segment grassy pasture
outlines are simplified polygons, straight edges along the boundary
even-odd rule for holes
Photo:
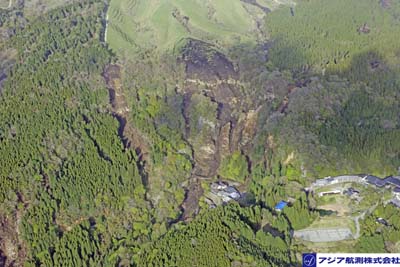
[[[260,34],[260,30],[257,25],[263,24],[263,11],[259,8],[238,0],[218,0],[214,1],[208,0],[202,1],[196,0],[111,0],[108,14],[108,20],[109,24],[107,40],[111,48],[118,52],[124,52],[129,55],[145,48],[154,48],[159,51],[172,50],[177,43],[184,38],[191,37],[211,42],[221,47],[227,47],[240,42],[256,41]],[[272,9],[277,7],[279,3],[273,0],[260,0],[258,4]],[[284,5],[290,1],[283,1]]]

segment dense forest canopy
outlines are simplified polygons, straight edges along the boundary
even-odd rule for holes
[[[372,174],[382,177],[399,174],[400,160],[400,43],[397,38],[400,28],[400,3],[388,0],[311,0],[307,1],[241,0],[206,1],[186,0],[144,1],[140,0],[22,1],[0,2],[0,266],[299,266],[302,252],[314,251],[369,252],[400,252],[400,223],[397,217],[399,209],[391,203],[392,191],[352,184],[359,192],[362,201],[349,197],[323,197],[306,190],[317,178],[347,174]],[[351,230],[355,238],[319,247],[294,237],[294,232],[329,225],[329,217],[338,220]],[[285,206],[281,211],[275,205],[285,200]],[[389,223],[384,226],[377,222],[377,217]]]

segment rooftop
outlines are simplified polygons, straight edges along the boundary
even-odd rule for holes
[[[396,198],[393,198],[391,201],[392,204],[398,207],[400,207],[400,200]]]
[[[284,201],[280,201],[275,207],[275,210],[281,210],[285,207],[286,207],[288,203]]]
[[[386,182],[396,186],[399,187],[400,187],[400,178],[392,176],[385,178],[385,180]]]
[[[222,190],[228,193],[239,193],[239,192],[236,188],[232,186],[229,186],[224,189]]]
[[[369,174],[366,178],[367,182],[371,184],[374,184],[375,186],[382,187],[386,184],[386,181],[382,179],[381,179],[378,177],[370,175]]]

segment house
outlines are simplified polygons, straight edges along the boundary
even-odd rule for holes
[[[218,182],[212,183],[210,187],[211,187],[211,190],[215,191],[227,189],[226,188],[229,186],[225,183],[220,181]]]
[[[216,195],[221,198],[223,202],[228,202],[232,200],[236,200],[240,199],[241,195],[240,192],[235,188],[236,187],[219,184],[218,186],[214,186],[211,191]]]
[[[240,192],[234,187],[233,186],[229,186],[222,191],[223,192],[227,194],[225,195],[227,195],[231,198],[235,200],[238,200],[241,196]]]
[[[342,192],[342,190],[338,189],[334,189],[336,190],[332,190],[318,193],[319,197],[321,197],[325,195],[341,194]]]
[[[400,187],[395,187],[397,188],[393,189],[393,192],[394,196],[397,196],[395,197],[400,198]]]
[[[344,192],[347,196],[351,197],[355,197],[359,195],[360,194],[360,190],[359,192],[358,190],[351,187],[349,188]]]
[[[386,185],[386,181],[385,180],[378,177],[372,175],[368,175],[367,177],[366,175],[366,182],[377,187],[382,187]]]
[[[341,175],[343,176],[338,176],[334,178],[336,181],[336,183],[361,183],[363,181],[363,177],[358,175]]]
[[[392,198],[394,199],[391,199],[390,203],[391,203],[397,207],[399,207],[400,209],[400,199],[396,198]]]
[[[312,185],[312,187],[322,187],[335,184],[342,183],[359,183],[363,182],[363,177],[359,175],[340,175],[342,176],[331,177],[327,177],[323,179],[316,180]]]
[[[285,201],[281,201],[275,206],[275,210],[279,212],[280,212],[286,207],[288,203]]]
[[[313,184],[312,186],[315,187],[321,187],[329,185],[334,183],[334,179],[330,177],[322,179],[320,179],[316,180]]]
[[[362,33],[366,34],[370,33],[371,29],[370,28],[367,24],[368,23],[364,23],[364,25],[363,25],[360,27],[359,27],[357,31],[360,33]]]
[[[389,223],[384,219],[379,217],[379,218],[376,219],[376,222],[381,224],[385,226],[389,226]]]
[[[400,187],[400,177],[392,176],[388,176],[390,177],[385,178],[385,181],[386,183],[396,187]]]
[[[211,191],[207,194],[207,198],[210,199],[210,203],[212,203],[218,205],[234,200],[238,201],[241,197],[241,194],[235,187],[230,185],[227,183],[222,181],[218,181],[218,182],[211,183],[210,187]]]

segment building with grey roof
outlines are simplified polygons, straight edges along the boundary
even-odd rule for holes
[[[394,198],[392,199],[391,199],[390,203],[391,203],[397,207],[399,207],[400,209],[400,200],[398,198]]]
[[[378,187],[382,187],[386,185],[386,181],[385,180],[378,177],[372,175],[368,175],[366,178],[367,183],[374,185]]]
[[[390,184],[397,187],[400,187],[400,177],[390,176],[386,178],[385,179],[386,183]]]

